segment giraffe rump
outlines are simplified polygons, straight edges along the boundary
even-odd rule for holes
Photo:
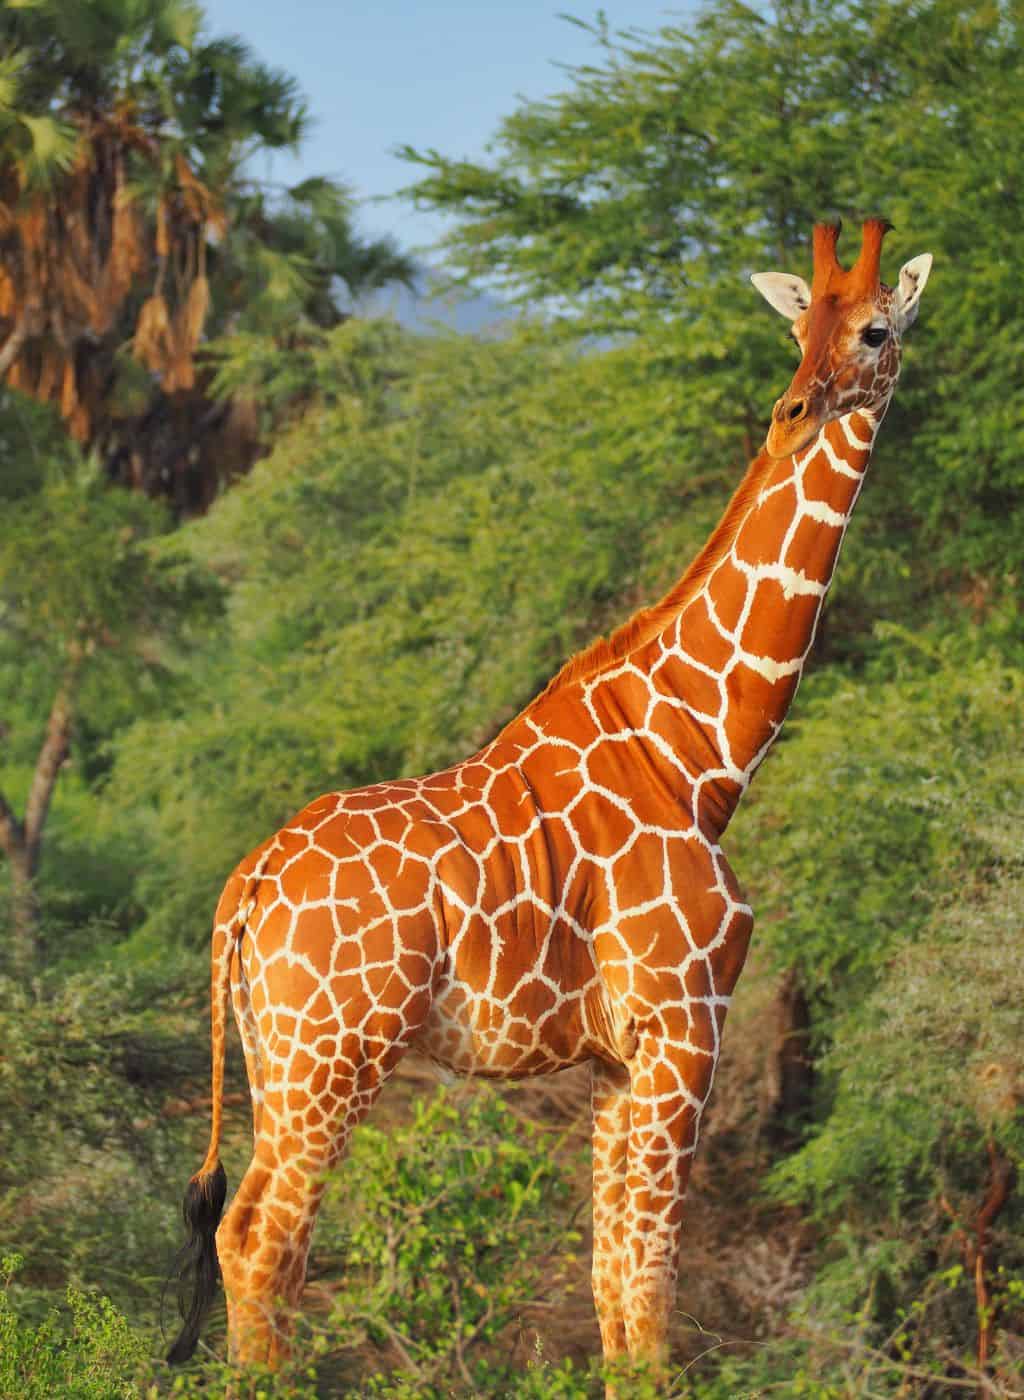
[[[177,1279],[179,1306],[183,1321],[182,1328],[167,1354],[167,1361],[172,1365],[184,1364],[194,1354],[203,1322],[215,1296],[220,1275],[215,1243],[215,1233],[225,1204],[227,1183],[223,1166],[218,1162],[213,1172],[200,1172],[190,1180],[183,1202],[183,1217],[187,1234],[186,1242],[176,1255],[171,1277]]]

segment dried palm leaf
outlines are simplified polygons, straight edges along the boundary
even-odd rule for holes
[[[78,396],[74,366],[72,360],[66,360],[64,366],[60,404],[60,411],[63,418],[67,420],[73,417],[78,406]]]
[[[155,245],[157,256],[165,259],[169,254],[170,250],[168,197],[164,196],[158,203]]]
[[[82,443],[87,442],[90,436],[92,423],[90,413],[84,404],[80,402],[68,421],[69,431],[75,440]]]
[[[145,265],[145,260],[136,212],[129,203],[115,209],[110,250],[99,279],[101,301],[118,309]]]
[[[13,280],[6,271],[0,270],[0,317],[5,318],[13,316],[17,303],[17,297],[15,285]]]
[[[207,212],[207,220],[211,233],[220,238],[225,237],[229,226],[229,218],[226,210],[221,204],[211,205]]]
[[[65,259],[60,271],[59,284],[63,303],[74,320],[85,323],[89,328],[101,333],[108,328],[112,317],[112,309],[102,304],[95,288],[81,276],[70,259]]]
[[[166,303],[160,294],[153,294],[143,304],[138,315],[133,342],[133,354],[152,371],[158,371],[165,367],[168,357],[168,341],[170,329],[170,321]]]
[[[43,402],[49,402],[53,397],[61,373],[62,363],[62,358],[59,353],[55,351],[55,347],[48,346],[44,352],[38,380],[35,391],[36,397]]]
[[[188,307],[182,307],[176,316],[170,337],[168,363],[162,382],[164,390],[169,393],[193,388],[195,380],[194,363],[190,349],[185,338],[186,329],[185,320]]]
[[[199,276],[194,279],[188,293],[183,312],[183,346],[191,355],[199,344],[210,303],[210,288],[206,276]]]
[[[36,252],[46,243],[47,226],[47,211],[43,202],[37,198],[19,213],[17,220],[22,243],[27,252]]]
[[[175,167],[180,188],[183,207],[193,222],[200,222],[204,219],[206,211],[213,202],[211,193],[205,184],[197,177],[180,152],[175,159]]]

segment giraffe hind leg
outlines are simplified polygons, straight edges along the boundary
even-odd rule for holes
[[[289,1354],[291,1325],[304,1285],[309,1248],[328,1173],[342,1158],[354,1129],[368,1113],[406,1046],[395,1042],[374,1059],[363,1058],[357,1068],[338,1066],[328,1085],[318,1093],[289,1081],[268,1082],[253,1158],[217,1233],[217,1249],[228,1303],[229,1357],[235,1364],[280,1364]]]

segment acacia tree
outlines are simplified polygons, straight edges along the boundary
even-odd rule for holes
[[[351,292],[411,275],[410,265],[387,240],[363,241],[354,232],[350,200],[336,182],[317,178],[276,193],[250,176],[255,154],[298,146],[307,124],[306,112],[292,79],[257,62],[238,39],[205,39],[200,8],[188,0],[40,0],[0,10],[0,374],[14,387],[57,407],[71,434],[81,443],[101,448],[112,475],[192,507],[207,502],[219,471],[243,468],[252,459],[257,439],[252,412],[210,403],[196,354],[205,337],[248,326],[293,337],[305,326],[335,324],[342,316],[336,289],[343,281]]]

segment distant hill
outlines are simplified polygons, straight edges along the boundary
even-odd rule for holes
[[[429,333],[439,326],[467,334],[481,334],[515,320],[519,312],[486,293],[450,292],[441,290],[439,275],[428,268],[423,271],[412,289],[397,285],[391,285],[359,298],[354,305],[355,312],[363,317],[391,316],[403,326],[416,332]]]

